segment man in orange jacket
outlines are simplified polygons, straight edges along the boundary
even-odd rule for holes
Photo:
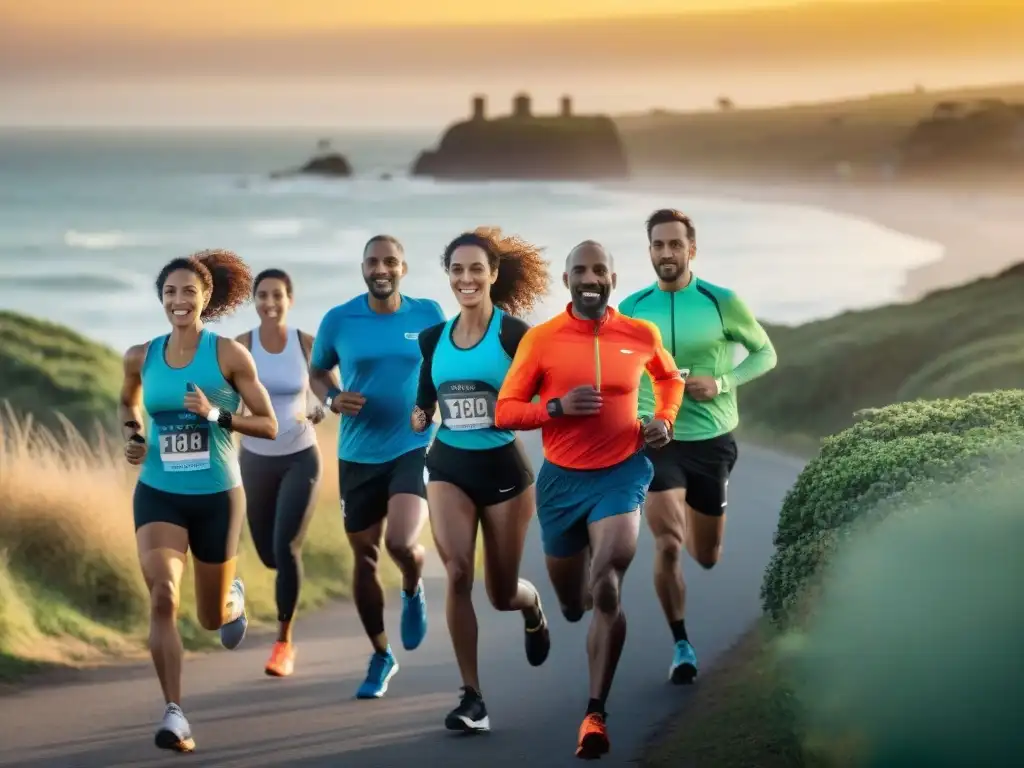
[[[643,455],[644,444],[657,448],[668,443],[683,396],[684,382],[655,325],[621,315],[607,305],[616,280],[612,258],[599,243],[584,241],[570,252],[562,279],[572,297],[564,313],[525,332],[497,399],[495,424],[499,428],[521,430],[541,429],[545,460],[536,480],[537,508],[549,575],[566,619],[574,623],[583,617],[590,596],[594,609],[588,640],[590,659],[590,700],[579,734],[577,756],[591,760],[609,751],[605,705],[626,636],[626,621],[620,602],[621,581],[635,554],[639,527],[639,510],[653,475],[652,463]],[[653,380],[656,403],[654,416],[645,427],[637,417],[638,389],[645,370]]]

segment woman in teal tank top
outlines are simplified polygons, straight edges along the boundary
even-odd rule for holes
[[[528,313],[550,284],[547,265],[537,248],[514,237],[503,237],[499,230],[482,229],[456,237],[444,251],[443,264],[461,311],[453,318],[419,333],[419,343],[423,355],[416,406],[411,420],[415,431],[424,432],[440,408],[440,427],[425,459],[429,477],[427,491],[432,533],[448,574],[447,609],[449,628],[463,683],[460,704],[446,716],[445,726],[452,731],[489,731],[489,717],[480,693],[476,646],[477,622],[471,597],[478,529],[483,531],[486,577],[490,601],[500,611],[520,611],[524,617],[526,653],[530,665],[539,666],[546,659],[550,646],[547,624],[535,586],[518,576],[527,529],[535,511],[532,468],[514,432],[494,427],[494,410],[498,394],[519,344],[529,326],[517,316]]]
[[[243,640],[247,624],[243,583],[235,577],[235,558],[244,515],[244,495],[232,432],[271,439],[277,435],[277,424],[267,392],[259,382],[250,352],[237,342],[209,331],[204,324],[229,314],[250,298],[252,278],[247,264],[230,251],[212,250],[169,261],[156,280],[157,293],[171,326],[171,333],[130,348],[126,353],[119,415],[126,441],[126,461],[141,468],[134,496],[134,519],[141,567],[151,598],[150,646],[165,698],[165,712],[154,741],[159,748],[190,752],[195,748],[190,727],[180,708],[182,647],[176,624],[180,586],[188,551],[192,551],[198,620],[205,629],[220,629],[222,645],[232,650]],[[235,414],[243,402],[251,415]]]

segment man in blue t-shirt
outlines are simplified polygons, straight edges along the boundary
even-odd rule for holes
[[[418,647],[426,634],[427,616],[422,580],[424,549],[418,542],[427,514],[424,468],[425,455],[433,430],[418,434],[411,428],[410,415],[415,404],[421,358],[418,340],[419,332],[446,319],[437,301],[402,296],[398,285],[408,269],[401,243],[389,235],[371,237],[364,249],[361,272],[369,291],[330,310],[321,321],[310,359],[310,377],[318,390],[327,392],[324,404],[341,417],[338,452],[339,482],[345,527],[354,555],[353,597],[362,622],[374,648],[366,679],[357,691],[357,698],[379,698],[385,694],[390,679],[399,669],[384,630],[384,594],[377,575],[377,562],[386,520],[384,546],[403,573],[401,636],[406,651]],[[332,368],[339,367],[343,392],[334,382]]]

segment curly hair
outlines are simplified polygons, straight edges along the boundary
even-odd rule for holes
[[[162,297],[164,285],[170,274],[179,270],[188,270],[197,276],[203,286],[203,292],[211,297],[199,318],[205,321],[214,321],[230,314],[249,301],[253,285],[252,273],[248,265],[233,251],[222,249],[207,249],[183,258],[176,258],[166,264],[160,272],[155,283],[158,297]]]
[[[513,316],[520,317],[530,312],[542,296],[547,293],[551,280],[547,262],[541,255],[543,249],[529,243],[517,236],[504,236],[498,227],[479,227],[473,231],[461,234],[448,244],[442,256],[442,264],[446,272],[450,269],[452,256],[457,248],[464,246],[477,246],[485,252],[491,270],[497,272],[497,277],[490,290],[491,302]]]

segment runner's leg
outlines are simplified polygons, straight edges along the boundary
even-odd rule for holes
[[[477,658],[478,623],[472,601],[478,521],[475,505],[461,489],[449,482],[431,482],[427,485],[432,533],[439,556],[447,572],[446,617],[456,659],[463,684],[480,693]]]
[[[416,449],[400,456],[396,461],[388,485],[389,495],[385,546],[402,573],[402,593],[401,638],[405,650],[413,650],[421,644],[427,632],[427,606],[422,578],[425,550],[419,539],[428,517],[426,488],[424,480],[426,449]]]
[[[707,570],[715,566],[721,557],[725,527],[729,477],[738,458],[738,447],[732,434],[725,434],[689,447],[687,474],[688,480],[686,521],[687,549],[692,558]]]
[[[389,645],[384,626],[384,592],[379,580],[378,570],[383,529],[382,521],[356,532],[348,531],[347,536],[352,551],[354,564],[353,581],[353,597],[360,620],[375,652],[379,654],[389,653]]]
[[[189,521],[189,545],[192,551],[196,598],[197,618],[202,627],[209,630],[220,630],[222,644],[229,649],[234,649],[243,641],[247,627],[244,586],[241,580],[235,577],[236,571],[238,544],[246,512],[245,494],[241,485],[227,491],[190,498],[191,506]]]

